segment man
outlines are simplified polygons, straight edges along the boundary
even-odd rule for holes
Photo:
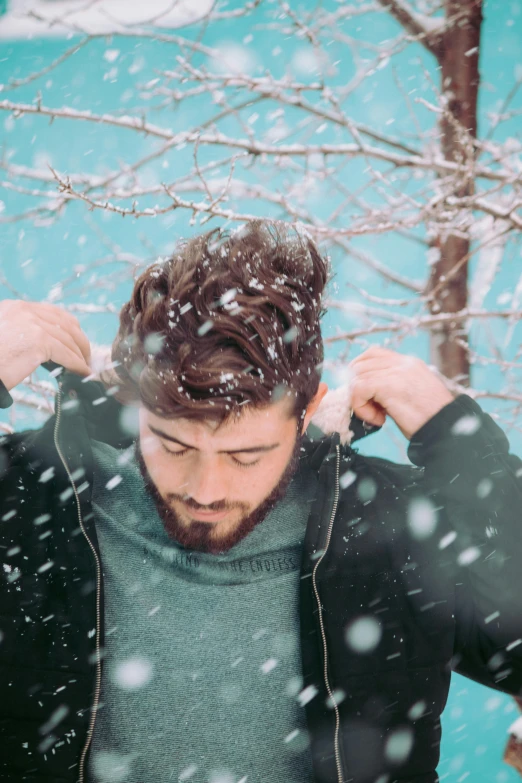
[[[78,364],[60,375],[55,414],[39,429],[3,437],[1,545],[5,553],[0,654],[2,720],[0,778],[5,781],[164,783],[171,781],[202,783],[343,783],[436,782],[441,724],[452,669],[507,694],[522,694],[522,540],[519,517],[522,494],[522,461],[509,453],[506,436],[468,395],[454,397],[422,361],[374,347],[350,363],[353,377],[338,431],[329,434],[327,386],[319,381],[323,352],[319,321],[329,266],[310,239],[257,220],[230,234],[214,231],[181,244],[172,257],[144,270],[120,314],[120,329],[111,349],[116,377],[84,378]],[[389,414],[409,440],[409,466],[360,455],[352,443],[382,425]],[[44,359],[63,366],[54,333]],[[314,415],[325,436],[312,440],[305,433]]]

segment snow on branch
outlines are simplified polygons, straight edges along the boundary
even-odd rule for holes
[[[0,103],[0,111],[12,112],[15,118],[21,117],[25,114],[37,114],[58,119],[64,119],[109,125],[122,128],[169,141],[170,146],[194,143],[241,149],[255,156],[264,155],[284,157],[327,155],[332,156],[336,155],[352,157],[363,156],[390,163],[398,167],[409,167],[428,170],[440,173],[458,173],[463,170],[461,164],[446,160],[442,157],[423,155],[402,155],[374,146],[349,143],[329,144],[271,144],[243,138],[234,138],[222,133],[201,133],[197,130],[183,131],[176,134],[170,130],[148,122],[142,117],[125,115],[119,116],[108,114],[98,115],[89,110],[83,111],[65,107],[59,109],[45,106],[38,102],[37,105],[18,103],[3,99]],[[522,182],[522,173],[476,165],[473,171],[477,177],[507,183]]]
[[[78,3],[77,0],[11,0],[0,26],[0,38],[23,39],[32,36],[62,36],[71,30],[81,33],[100,35],[115,34],[128,27],[152,25],[172,29],[186,26],[208,16],[214,4],[214,0],[195,0],[176,2],[169,0],[149,0],[145,3],[128,2],[122,3],[118,0],[105,0],[101,2]]]
[[[441,17],[436,19],[427,15],[416,12],[406,0],[379,0],[380,4],[390,13],[415,40],[422,44],[438,59],[440,53],[441,39],[445,26],[444,20]]]

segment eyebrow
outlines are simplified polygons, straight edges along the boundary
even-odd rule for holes
[[[268,445],[251,447],[247,448],[242,448],[225,451],[225,450],[218,451],[217,453],[237,454],[242,453],[267,452],[272,450],[280,446],[280,443],[277,443]],[[153,433],[164,439],[178,444],[189,449],[195,449],[195,447],[185,443],[178,439],[164,432],[149,424],[148,427]]]

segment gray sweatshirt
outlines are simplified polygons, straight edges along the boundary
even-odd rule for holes
[[[246,538],[224,555],[201,554],[178,547],[167,535],[130,450],[120,450],[94,440],[93,508],[100,543],[105,590],[105,643],[101,703],[97,717],[89,766],[90,781],[98,783],[287,783],[310,783],[312,776],[304,710],[298,697],[301,690],[298,603],[300,553],[308,515],[317,485],[316,475],[303,465],[295,475],[284,498]]]

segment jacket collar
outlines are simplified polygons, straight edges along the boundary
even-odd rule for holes
[[[108,389],[101,381],[87,380],[76,374],[66,370],[59,377],[62,387],[62,406],[71,405],[71,413],[83,416],[90,438],[106,443],[116,448],[126,448],[132,445],[137,436],[126,425],[122,414],[124,406],[112,396],[107,393]],[[74,407],[74,401],[78,403],[78,408]]]

